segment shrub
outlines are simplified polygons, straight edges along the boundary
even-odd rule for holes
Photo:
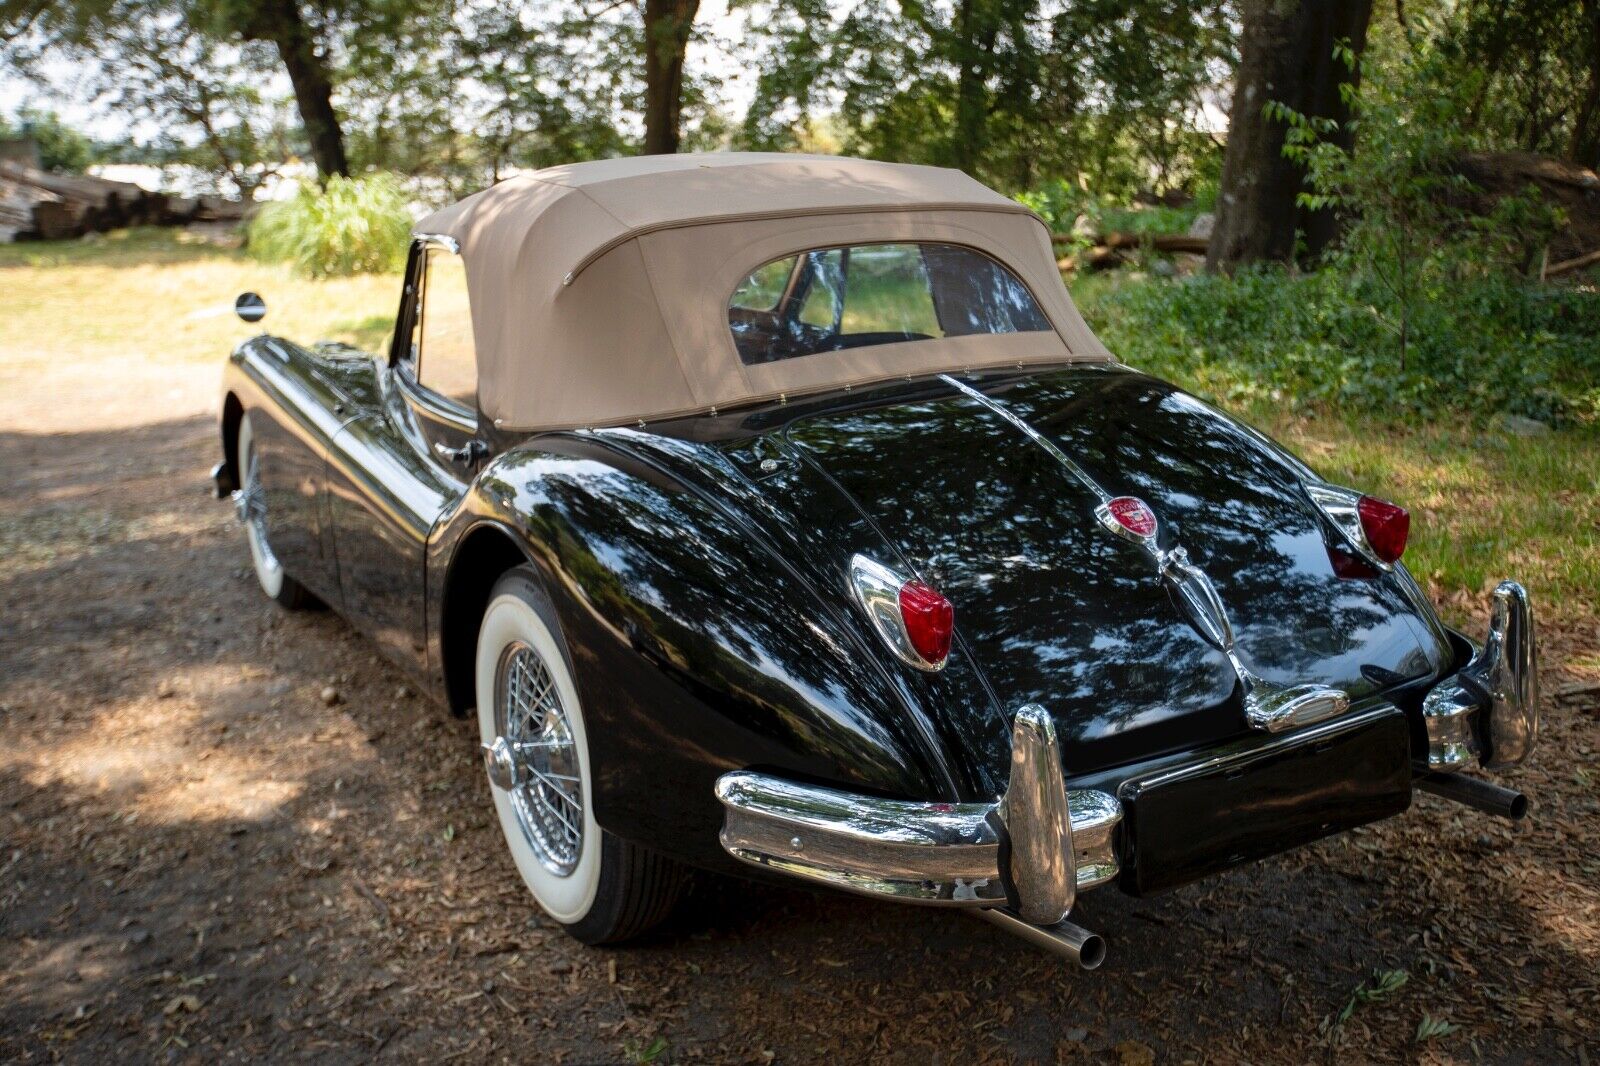
[[[1395,417],[1456,412],[1485,416],[1507,411],[1555,423],[1594,420],[1600,386],[1600,295],[1582,287],[1532,286],[1516,278],[1494,275],[1464,278],[1421,292],[1414,301],[1410,357],[1403,368],[1395,357],[1396,337],[1382,307],[1390,295],[1372,277],[1327,268],[1304,276],[1279,269],[1246,270],[1233,277],[1202,275],[1176,280],[1093,277],[1077,282],[1073,288],[1087,318],[1112,351],[1136,368],[1171,379],[1196,392],[1244,405],[1355,410]]]
[[[316,278],[396,271],[404,266],[412,221],[405,196],[397,180],[391,175],[377,174],[359,178],[331,177],[324,188],[302,183],[290,199],[265,204],[248,229],[251,253],[264,261],[289,263],[297,272]]]

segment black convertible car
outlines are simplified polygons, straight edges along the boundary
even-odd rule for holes
[[[226,368],[217,494],[234,499],[263,590],[287,608],[320,601],[337,609],[447,706],[478,718],[491,791],[511,854],[539,905],[581,940],[607,943],[639,933],[668,912],[692,867],[764,873],[906,902],[963,908],[1092,967],[1104,943],[1069,920],[1078,893],[1109,883],[1142,896],[1406,810],[1417,787],[1511,818],[1524,814],[1523,796],[1460,771],[1520,764],[1536,740],[1534,624],[1521,586],[1501,584],[1481,647],[1444,626],[1401,562],[1410,520],[1402,507],[1325,481],[1269,440],[1172,386],[1119,365],[1088,330],[1061,283],[1042,222],[959,172],[822,157],[731,154],[611,160],[545,170],[496,185],[419,223],[391,342],[381,355],[263,335],[239,344]],[[254,322],[266,307],[247,293],[239,313]]]

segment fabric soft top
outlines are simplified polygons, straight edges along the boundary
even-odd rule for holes
[[[1111,359],[1087,327],[1061,283],[1045,226],[1033,213],[955,170],[822,156],[728,153],[614,159],[556,167],[512,178],[422,219],[415,230],[455,238],[465,262],[478,362],[480,408],[499,428],[527,431],[631,423],[896,378],[987,367]],[[960,336],[862,347],[749,366],[739,359],[727,322],[728,298],[747,273],[768,261],[812,248],[915,240],[974,247],[1009,267],[1027,285],[1053,326],[1053,332]]]

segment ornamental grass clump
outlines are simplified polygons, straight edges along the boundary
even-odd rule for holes
[[[302,183],[291,198],[265,205],[248,228],[251,254],[264,261],[289,263],[296,272],[314,279],[396,271],[404,266],[412,220],[403,190],[392,175],[376,174],[357,178],[331,177],[324,187]]]

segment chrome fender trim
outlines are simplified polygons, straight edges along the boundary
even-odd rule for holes
[[[1488,769],[1505,769],[1525,762],[1537,740],[1539,717],[1539,693],[1535,628],[1528,593],[1515,581],[1504,581],[1494,591],[1488,633],[1481,649],[1466,666],[1431,690],[1423,701],[1423,716],[1428,739],[1427,766],[1431,771],[1448,772],[1461,769],[1476,757]]]

